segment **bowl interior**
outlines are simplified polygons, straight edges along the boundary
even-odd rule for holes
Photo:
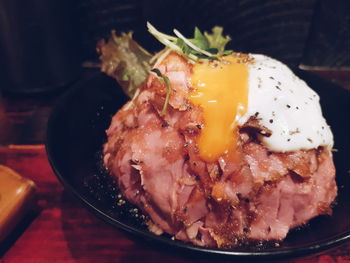
[[[349,125],[347,114],[349,110],[349,92],[339,87],[308,74],[299,72],[298,75],[320,94],[323,113],[334,134],[336,151],[334,154],[339,192],[336,205],[332,216],[321,216],[314,219],[306,226],[290,232],[285,240],[277,247],[269,245],[242,247],[230,251],[217,249],[208,249],[196,247],[179,241],[173,241],[167,235],[155,236],[148,232],[142,220],[129,211],[132,206],[127,203],[119,207],[118,190],[113,180],[106,174],[101,165],[101,150],[106,138],[105,131],[108,127],[112,116],[128,99],[114,80],[100,73],[96,74],[88,80],[80,82],[65,95],[54,110],[49,121],[47,137],[47,151],[51,165],[58,177],[67,189],[72,192],[102,219],[136,235],[144,237],[179,248],[198,252],[230,255],[237,256],[267,256],[296,255],[310,253],[336,245],[350,238],[350,220],[345,219],[350,217],[350,165],[349,158],[350,154]]]

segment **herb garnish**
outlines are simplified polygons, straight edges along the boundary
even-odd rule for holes
[[[161,117],[162,116],[166,113],[168,104],[169,104],[169,100],[171,92],[172,86],[171,88],[171,84],[169,78],[161,73],[159,69],[155,68],[150,71],[153,72],[154,72],[164,83],[167,87],[167,93],[166,95],[164,104],[161,112],[160,113]]]
[[[197,27],[195,27],[194,34],[193,38],[189,39],[183,36],[178,30],[174,29],[173,31],[176,36],[172,36],[159,32],[154,26],[147,22],[148,31],[163,44],[168,48],[188,58],[190,62],[194,62],[200,59],[206,59],[217,60],[219,56],[232,54],[233,50],[225,50],[225,45],[232,39],[228,36],[222,36],[223,28],[217,26],[212,29],[212,35],[206,32],[202,33]]]

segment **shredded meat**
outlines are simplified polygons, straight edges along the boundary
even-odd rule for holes
[[[240,144],[241,160],[233,162],[228,156],[222,156],[216,163],[207,163],[200,158],[196,144],[196,138],[200,133],[202,121],[201,110],[190,105],[185,98],[189,90],[187,80],[191,71],[190,65],[178,55],[172,53],[157,67],[171,80],[174,90],[170,98],[170,106],[165,117],[159,114],[163,106],[166,88],[158,78],[152,74],[143,85],[141,92],[131,107],[127,105],[116,113],[107,132],[108,140],[104,147],[104,162],[111,174],[115,176],[124,196],[131,202],[141,208],[150,218],[149,229],[157,234],[165,232],[177,238],[200,246],[219,247],[235,246],[242,240],[283,240],[290,229],[302,225],[317,215],[331,213],[331,205],[337,195],[337,187],[335,181],[335,171],[331,152],[323,148],[283,153],[271,152],[256,139],[256,133],[264,130],[255,119],[250,120],[240,131]]]

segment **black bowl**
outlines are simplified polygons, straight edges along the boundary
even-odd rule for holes
[[[166,246],[190,252],[219,255],[260,258],[265,257],[297,256],[320,251],[342,243],[350,238],[350,180],[350,176],[348,172],[350,168],[350,142],[348,134],[349,126],[347,114],[349,113],[349,92],[314,76],[298,73],[314,89],[320,94],[324,114],[332,128],[335,139],[335,148],[339,150],[334,153],[339,191],[337,202],[332,216],[321,216],[314,219],[306,226],[300,229],[291,231],[286,238],[279,246],[261,245],[254,245],[228,250],[203,248],[179,241],[173,240],[167,235],[156,236],[149,232],[142,221],[131,212],[133,207],[127,203],[118,207],[118,190],[113,180],[106,174],[101,165],[101,152],[102,146],[106,139],[105,131],[109,125],[112,116],[127,100],[121,89],[114,80],[100,73],[95,75],[89,79],[80,82],[65,95],[53,111],[48,124],[47,139],[46,147],[49,160],[57,176],[67,190],[71,192],[98,216],[107,222],[128,232]]]

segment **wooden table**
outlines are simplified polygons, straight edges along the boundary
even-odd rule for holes
[[[4,242],[0,243],[0,263],[26,262],[30,263],[51,262],[77,262],[81,263],[96,262],[102,263],[109,262],[209,262],[213,259],[207,259],[183,255],[151,246],[145,242],[135,241],[125,233],[100,220],[88,211],[70,194],[64,190],[52,171],[47,159],[45,149],[43,144],[45,135],[46,123],[52,107],[57,100],[58,93],[48,96],[24,98],[3,97],[0,106],[0,156],[0,164],[7,165],[22,175],[31,179],[38,185],[37,206],[21,221],[13,232]],[[282,262],[296,262],[300,263],[313,262],[350,262],[350,242],[338,247],[319,254],[295,259],[286,259]],[[227,258],[223,262],[230,262]],[[234,262],[240,262],[236,258]],[[214,261],[221,261],[219,258]]]

